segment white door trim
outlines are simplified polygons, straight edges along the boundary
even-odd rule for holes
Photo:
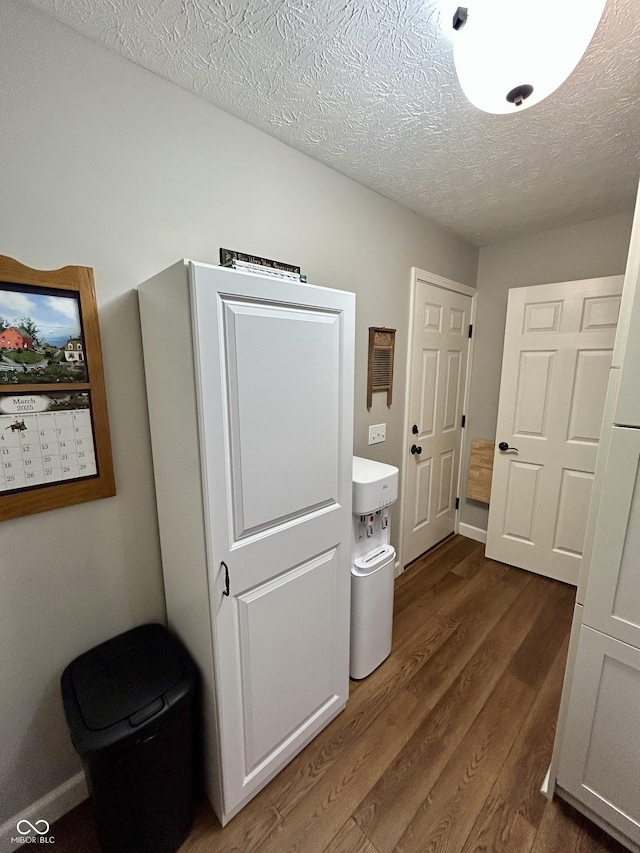
[[[418,282],[428,284],[471,297],[471,325],[475,325],[477,289],[412,266],[411,271],[410,305],[408,321],[407,361],[405,381],[405,410],[403,422],[403,434],[401,475],[399,559],[397,563],[399,575],[404,571],[404,519],[406,504],[406,470],[410,440],[409,429],[410,384],[411,376],[411,357],[413,342],[413,323]],[[464,397],[464,412],[468,414],[471,372],[475,334],[469,342]],[[462,479],[462,461],[465,457],[468,426],[468,422],[463,432],[460,450],[460,461],[456,494],[459,496]],[[459,510],[456,510],[455,533],[459,531]]]

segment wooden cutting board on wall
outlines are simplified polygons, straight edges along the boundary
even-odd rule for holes
[[[472,439],[467,489],[467,498],[488,504],[490,500],[495,442],[483,439]]]

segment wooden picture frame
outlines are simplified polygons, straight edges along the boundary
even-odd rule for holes
[[[392,399],[395,340],[396,330],[383,327],[369,327],[369,334],[367,392],[367,408],[371,410],[373,393],[383,391],[387,393],[387,406],[391,407]]]
[[[0,521],[116,495],[104,380],[100,334],[92,268],[72,266],[50,271],[32,269],[9,257],[0,256]]]

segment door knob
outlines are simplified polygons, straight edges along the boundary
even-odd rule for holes
[[[513,447],[510,447],[507,442],[503,441],[501,442],[500,442],[498,446],[500,451],[504,452],[509,451],[519,452],[517,448]]]
[[[411,453],[415,455],[416,454],[421,454],[422,450],[422,446],[416,446],[414,443],[411,448]]]
[[[418,426],[415,423],[412,427],[412,434],[417,435],[419,432]]]

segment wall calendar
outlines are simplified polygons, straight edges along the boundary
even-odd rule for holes
[[[83,267],[68,267],[55,271],[32,270],[9,258],[0,256],[0,520],[112,495],[115,491],[96,304],[91,269]]]
[[[0,396],[0,411],[16,410],[16,414],[0,414],[0,492],[97,475],[92,425],[87,393],[60,397],[37,395]]]

